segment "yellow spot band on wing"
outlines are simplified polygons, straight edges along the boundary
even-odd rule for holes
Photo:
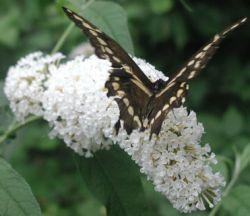
[[[152,94],[147,87],[144,86],[140,81],[133,79],[130,80],[145,93],[149,96],[152,96]]]

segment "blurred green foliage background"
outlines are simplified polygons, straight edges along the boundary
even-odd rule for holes
[[[220,165],[226,177],[231,175],[234,156],[234,151],[241,151],[250,141],[250,46],[250,25],[248,23],[224,41],[214,58],[196,79],[190,84],[190,90],[186,105],[197,113],[199,119],[204,125],[206,133],[203,139],[203,143],[210,143],[213,151],[219,156]],[[128,22],[134,45],[136,56],[144,58],[161,70],[167,75],[172,73],[204,43],[208,41],[214,34],[233,22],[242,17],[250,14],[250,1],[237,1],[233,0],[223,1],[186,1],[187,5],[183,1],[171,0],[117,0],[116,2],[123,6],[128,16]],[[105,208],[89,192],[84,185],[75,165],[72,152],[59,140],[50,140],[47,135],[49,130],[44,124],[38,122],[21,130],[10,144],[4,146],[3,153],[17,171],[27,180],[40,204],[45,216],[64,215],[105,215]],[[9,66],[15,64],[18,59],[24,55],[37,50],[41,50],[49,53],[69,23],[56,1],[46,0],[0,0],[0,76],[1,86]],[[163,216],[168,215],[178,215],[180,214],[169,205],[167,200],[153,190],[151,184],[145,181],[143,175],[142,177],[147,196],[155,215]],[[61,50],[66,55],[76,46],[83,41],[82,33],[75,27]],[[242,174],[236,185],[250,185],[249,166]],[[237,215],[232,213],[230,208],[225,205],[218,215]],[[7,127],[8,120],[1,118],[1,130]],[[191,215],[205,215],[208,213],[199,213]]]

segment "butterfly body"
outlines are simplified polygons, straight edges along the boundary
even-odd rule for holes
[[[153,92],[155,93],[159,92],[165,85],[166,83],[167,82],[161,79],[159,79],[155,81],[154,84]]]
[[[123,126],[129,135],[134,129],[138,129],[142,131],[146,129],[150,129],[150,137],[154,134],[159,135],[162,124],[167,114],[172,110],[179,107],[183,104],[187,93],[189,80],[193,79],[207,63],[214,54],[223,38],[230,32],[245,22],[246,18],[240,20],[227,28],[222,32],[214,36],[210,42],[206,44],[193,55],[176,73],[172,75],[168,81],[160,79],[154,82],[150,80],[128,54],[124,50],[120,45],[90,22],[67,8],[63,8],[68,17],[86,34],[95,50],[96,55],[101,59],[105,59],[111,62],[112,66],[109,77],[105,84],[108,97],[113,97],[117,103],[120,111],[120,116],[118,122],[114,125],[118,134],[121,124],[123,120]]]

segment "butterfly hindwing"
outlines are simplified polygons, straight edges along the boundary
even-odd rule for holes
[[[142,114],[150,99],[150,96],[152,96],[152,93],[144,87],[142,83],[139,83],[139,81],[135,80],[133,76],[125,72],[121,69],[115,68],[111,74],[109,79],[104,86],[108,89],[108,96],[114,96],[117,103],[119,107],[120,113],[120,120],[123,120],[124,124],[124,127],[129,135],[133,129],[138,128],[142,129]],[[117,132],[121,124],[117,123],[116,128]]]
[[[155,97],[153,101],[152,102],[154,105],[150,114],[148,117],[149,119],[149,125],[151,129],[151,135],[154,134],[158,135],[161,129],[161,126],[168,112],[176,108],[180,107],[183,103],[185,99],[185,97],[187,93],[188,88],[188,84],[185,82],[179,82],[171,85],[171,87],[169,84],[169,88],[168,91],[159,97]]]

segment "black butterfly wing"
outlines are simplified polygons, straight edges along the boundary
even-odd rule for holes
[[[137,80],[133,78],[133,76],[125,72],[121,69],[117,68],[113,70],[112,74],[109,79],[104,86],[108,89],[108,96],[115,96],[115,100],[117,101],[119,107],[120,113],[120,118],[124,123],[124,127],[129,135],[133,129],[137,128],[144,129],[143,124],[143,113],[145,113],[145,109],[150,100],[151,96],[153,95],[142,83]],[[116,131],[118,132],[120,125],[120,121],[118,121],[116,125]]]
[[[223,38],[229,33],[245,22],[248,18],[244,18],[232,25],[227,28],[222,32],[215,35],[211,41],[204,46],[189,59],[169,80],[161,91],[156,94],[154,102],[156,105],[152,113],[149,117],[151,128],[151,134],[155,133],[156,134],[160,133],[161,125],[166,115],[172,108],[176,108],[180,106],[185,99],[186,94],[188,89],[188,85],[187,82],[192,79],[204,68],[208,61],[209,61],[216,51]]]
[[[149,124],[148,126],[151,130],[151,137],[153,133],[154,134],[158,135],[160,132],[162,124],[168,112],[174,108],[180,107],[183,102],[184,102],[185,98],[188,88],[188,86],[186,82],[180,82],[170,85],[167,91],[159,97],[155,97],[152,101],[151,104],[153,105],[149,106],[149,111],[148,120]]]
[[[85,34],[89,38],[90,42],[94,48],[96,55],[100,58],[104,59],[109,60],[114,68],[123,68],[127,73],[131,73],[135,78],[143,82],[146,87],[150,89],[153,88],[153,84],[141,70],[138,66],[121,46],[111,38],[99,29],[94,25],[79,15],[72,11],[64,7],[63,9],[67,15]]]
[[[108,81],[106,82],[105,86],[108,90],[108,96],[115,96],[117,102],[120,110],[120,120],[124,121],[124,127],[129,134],[133,129],[138,128],[142,128],[142,113],[145,113],[145,109],[148,103],[149,99],[152,95],[153,84],[141,70],[128,54],[125,52],[121,46],[91,23],[82,17],[67,8],[63,8],[65,12],[72,21],[86,34],[95,50],[96,55],[100,58],[108,60],[112,63],[113,68],[110,72],[110,76]],[[120,121],[116,125],[117,132],[119,129]]]
[[[215,35],[210,42],[205,45],[194,54],[169,80],[169,81],[166,86],[166,87],[173,82],[178,82],[187,81],[194,78],[206,65],[208,62],[213,56],[218,48],[218,47],[221,42],[228,34],[241,25],[245,22],[246,22],[247,18],[244,18],[226,28],[225,30],[220,33]],[[164,88],[163,91],[164,93]]]

